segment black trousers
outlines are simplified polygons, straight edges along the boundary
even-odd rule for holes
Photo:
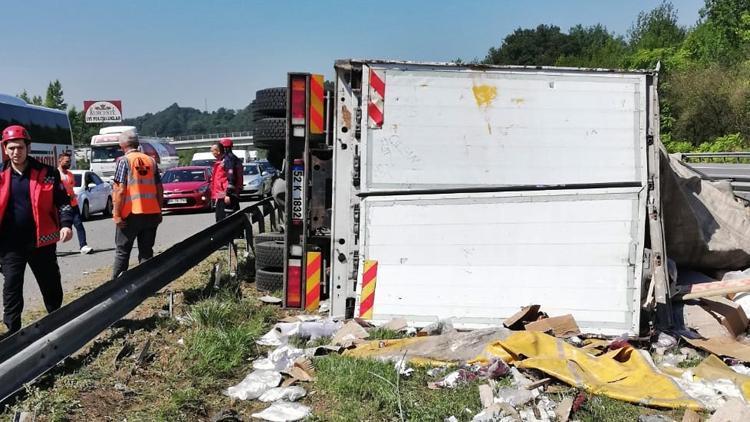
[[[116,247],[112,278],[115,278],[128,269],[131,252],[136,239],[138,243],[138,259],[140,263],[153,257],[153,248],[156,236],[157,228],[162,218],[160,214],[131,214],[124,220],[126,224],[125,228],[121,229],[116,226],[115,241]]]
[[[61,307],[63,296],[61,277],[56,255],[56,244],[40,248],[34,248],[17,251],[10,251],[0,252],[0,260],[4,279],[3,290],[3,321],[11,332],[18,331],[21,327],[21,317],[24,305],[23,292],[24,274],[27,263],[33,272],[42,295],[45,306],[49,313]]]
[[[234,212],[239,210],[239,198],[234,196],[230,196],[230,204],[228,205],[225,204],[224,199],[216,199],[212,201],[214,201],[216,222],[223,220],[228,215]]]

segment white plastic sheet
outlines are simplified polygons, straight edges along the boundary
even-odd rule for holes
[[[252,414],[252,417],[261,419],[266,421],[279,422],[295,421],[304,419],[311,414],[310,408],[301,404],[282,401],[280,401],[273,404],[268,408],[260,412]]]
[[[285,345],[268,352],[268,357],[266,358],[259,359],[253,362],[253,368],[257,370],[280,371],[284,371],[290,368],[296,359],[304,355],[304,350]]]
[[[281,381],[282,377],[280,373],[275,371],[268,371],[256,370],[246,376],[240,383],[225,390],[224,395],[242,400],[252,400],[257,398],[270,389],[278,386]]]
[[[292,402],[296,401],[306,395],[306,390],[299,386],[290,386],[288,387],[276,387],[269,390],[259,397],[259,401],[264,402],[275,402],[281,400]]]

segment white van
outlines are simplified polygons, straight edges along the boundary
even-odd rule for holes
[[[201,152],[197,153],[194,153],[193,157],[192,157],[190,165],[193,166],[203,166],[210,167],[216,160],[211,152]]]

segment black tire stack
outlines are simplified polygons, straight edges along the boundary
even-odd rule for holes
[[[255,260],[256,269],[255,280],[257,289],[263,291],[277,291],[283,289],[283,275],[284,255],[285,251],[284,246],[284,234],[276,232],[269,232],[256,235]]]
[[[286,136],[286,123],[287,87],[277,87],[260,90],[256,92],[256,100],[252,103],[253,107],[255,125],[253,137],[254,145],[258,148],[267,150],[267,158],[270,164],[276,168],[281,169],[284,155]]]

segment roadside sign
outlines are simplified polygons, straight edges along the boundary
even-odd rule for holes
[[[85,123],[107,123],[122,122],[122,107],[121,100],[100,100],[96,101],[93,100],[89,101],[84,101]]]

